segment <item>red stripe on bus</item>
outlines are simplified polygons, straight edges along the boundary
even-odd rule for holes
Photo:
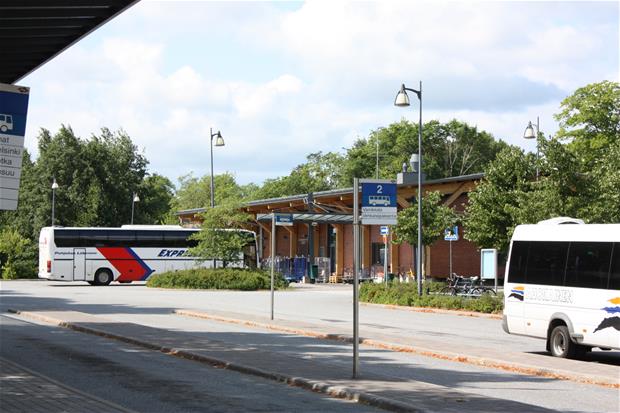
[[[146,279],[153,271],[128,248],[120,247],[99,247],[97,249],[111,264],[120,274],[116,281],[137,281]]]

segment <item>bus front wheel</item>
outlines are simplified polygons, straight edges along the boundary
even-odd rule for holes
[[[107,269],[101,269],[96,272],[94,281],[94,285],[105,286],[109,285],[111,282],[113,278],[112,273]]]

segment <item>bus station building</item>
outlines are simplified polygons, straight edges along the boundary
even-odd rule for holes
[[[293,226],[276,226],[275,242],[275,256],[288,258],[307,257],[314,263],[316,257],[329,260],[329,275],[343,276],[352,275],[353,263],[353,187],[283,197],[250,201],[242,205],[243,209],[253,216],[253,228],[257,234],[260,260],[271,257],[272,213],[293,213]],[[465,276],[480,275],[480,255],[478,246],[463,238],[463,228],[459,226],[458,241],[445,241],[443,236],[430,246],[425,246],[423,276],[435,278],[445,278],[450,272],[450,246],[452,250],[452,271]],[[482,179],[483,173],[425,181],[423,185],[424,193],[438,191],[441,195],[442,203],[454,209],[457,214],[462,214],[468,203],[468,195]],[[362,273],[384,276],[384,239],[378,225],[361,225],[361,249]],[[392,229],[388,237],[388,272],[403,275],[415,273],[413,247],[407,243],[396,244],[392,242]],[[409,207],[417,197],[417,184],[397,184],[397,201],[399,210]],[[176,212],[181,224],[185,226],[199,226],[200,216],[206,207]]]

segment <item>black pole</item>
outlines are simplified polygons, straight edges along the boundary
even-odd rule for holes
[[[312,279],[312,270],[314,262],[314,227],[312,221],[308,225],[308,258],[309,262],[308,269],[308,277]],[[313,193],[308,193],[308,206],[307,208],[310,213],[314,212],[313,203]]]

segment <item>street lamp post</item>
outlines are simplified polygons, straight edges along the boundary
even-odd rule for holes
[[[132,201],[131,219],[131,223],[133,226],[134,220],[134,207],[136,202],[140,202],[140,199],[138,195],[134,191]]]
[[[416,270],[418,295],[422,295],[422,251],[423,247],[422,242],[422,83],[420,80],[419,85],[419,90],[407,88],[403,83],[395,98],[394,105],[400,107],[406,107],[410,106],[410,100],[407,91],[410,91],[416,94],[419,100],[419,112],[418,145],[417,163],[418,181],[418,235],[416,263]],[[414,167],[413,162],[413,155],[412,158],[412,168]]]
[[[219,130],[215,135],[212,131],[212,128],[210,128],[210,144],[211,168],[210,191],[210,198],[211,208],[215,207],[214,188],[214,178],[213,173],[214,175],[213,162],[213,142],[214,136],[216,139],[215,147],[225,146],[225,144],[220,132]]]
[[[534,129],[531,121],[529,121],[527,126],[524,132],[524,139],[536,139],[536,150],[537,148],[536,157],[536,178],[538,181],[539,175],[539,144],[538,140],[539,134],[539,118],[537,115],[536,128],[536,133],[534,133]]]
[[[59,186],[56,181],[55,176],[53,179],[52,187],[51,185],[52,191],[52,211],[51,224],[53,228],[55,224],[55,190],[59,188]]]

